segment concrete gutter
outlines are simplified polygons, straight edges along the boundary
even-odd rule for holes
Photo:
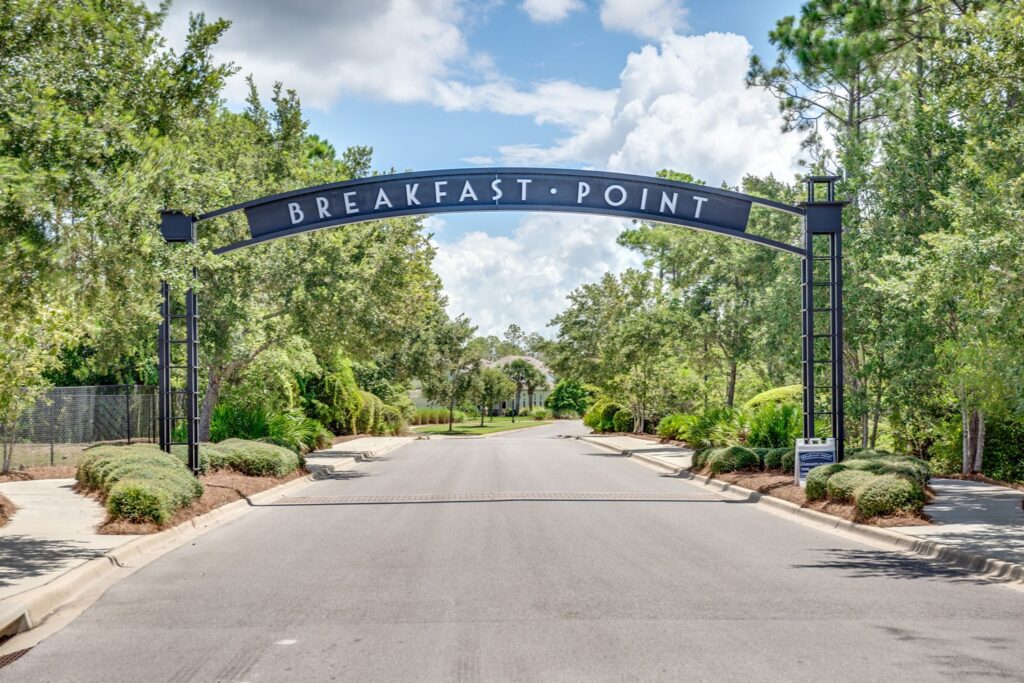
[[[910,554],[947,564],[981,576],[987,579],[1015,584],[1024,588],[1024,564],[1013,563],[970,552],[948,545],[922,539],[888,529],[853,522],[797,505],[791,502],[754,491],[738,485],[721,481],[700,475],[651,455],[612,447],[600,440],[581,436],[576,439],[617,453],[652,466],[673,476],[686,479],[725,494],[737,500],[763,505],[774,512],[794,516],[797,520],[834,532],[847,534],[894,551]]]
[[[107,588],[154,560],[205,533],[237,518],[257,507],[275,502],[316,481],[327,478],[334,473],[350,469],[360,462],[407,444],[410,440],[342,457],[333,456],[328,463],[314,463],[309,474],[225,505],[171,528],[134,539],[62,574],[45,584],[22,592],[0,601],[0,637],[11,636],[35,629],[59,612],[69,608],[69,614],[62,614],[58,629],[75,617],[102,595]],[[0,645],[0,656],[35,644],[16,643],[12,640]],[[327,460],[313,455],[312,460]]]

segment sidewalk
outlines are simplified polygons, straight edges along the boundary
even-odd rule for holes
[[[105,517],[103,507],[95,500],[73,492],[74,479],[55,479],[0,483],[0,492],[18,507],[10,522],[0,529],[0,600],[45,583],[57,576],[137,537],[129,535],[99,535],[95,530]]]
[[[980,482],[945,479],[933,479],[930,485],[937,495],[923,510],[934,522],[933,526],[894,527],[896,531],[923,539],[956,547],[968,552],[1024,565],[1024,492]]]
[[[887,536],[901,548],[931,556],[946,558],[975,571],[995,571],[1001,576],[1024,576],[1024,492],[980,482],[936,478],[930,484],[937,496],[923,509],[934,524],[923,526],[878,528],[860,524],[850,524],[854,529],[876,538]],[[575,437],[581,441],[601,446],[676,471],[688,469],[691,464],[692,450],[627,436],[595,435]],[[790,503],[772,498],[771,504],[791,506],[799,512],[824,517],[823,513],[798,509]],[[734,485],[723,485],[723,489],[746,490]],[[770,497],[753,493],[762,502]],[[698,480],[706,482],[706,478],[695,475]]]
[[[579,438],[579,440],[626,453],[639,456],[643,459],[650,457],[675,469],[688,469],[691,465],[693,450],[629,436],[592,434]]]

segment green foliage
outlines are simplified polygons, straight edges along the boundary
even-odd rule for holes
[[[303,465],[301,456],[286,448],[271,443],[238,439],[229,439],[215,444],[203,444],[200,448],[200,453],[208,458],[210,470],[229,469],[248,476],[267,476],[280,477],[288,475]]]
[[[331,445],[331,435],[319,422],[295,410],[277,414],[270,414],[262,408],[244,408],[222,403],[215,408],[211,422],[211,441],[217,443],[229,438],[256,440],[264,440],[290,449],[301,454]]]
[[[802,413],[795,405],[771,401],[764,403],[755,410],[750,420],[748,443],[752,446],[773,448],[793,446],[801,431],[802,425]]]
[[[783,454],[792,449],[784,448],[772,448],[765,454],[763,467],[767,471],[782,470],[782,458]]]
[[[632,411],[625,408],[621,408],[612,416],[612,431],[628,433],[633,431],[634,423],[634,417]]]
[[[307,406],[307,412],[333,432],[339,434],[352,434],[357,433],[356,419],[362,407],[361,394],[356,382],[351,362],[347,359],[337,356],[332,362],[331,367],[321,375],[308,378],[305,383],[305,399]]]
[[[581,382],[571,379],[563,379],[558,382],[552,392],[545,401],[546,406],[552,410],[557,418],[570,413],[580,415],[585,413],[594,399],[593,395]]]
[[[892,474],[884,474],[875,477],[861,485],[856,491],[856,507],[859,515],[864,518],[890,515],[898,513],[918,514],[924,505],[924,496],[921,488],[905,478]]]
[[[775,388],[759,393],[745,403],[744,406],[747,410],[755,412],[764,406],[769,404],[780,405],[790,405],[799,408],[802,404],[802,400],[803,388],[801,384],[795,384]]]
[[[89,449],[79,462],[75,477],[84,488],[100,491],[112,516],[134,522],[151,521],[161,525],[169,520],[176,510],[189,504],[203,493],[203,486],[182,464],[177,457],[161,452],[156,446],[147,444],[129,446],[102,446]]]
[[[853,458],[843,461],[847,468],[871,472],[875,474],[892,474],[904,477],[922,487],[930,481],[931,471],[928,463],[919,459],[906,456],[897,456],[889,454],[871,454],[862,451]]]
[[[727,408],[711,408],[695,415],[692,420],[686,420],[683,427],[679,433],[679,437],[694,447],[721,446],[738,441],[738,435],[743,431],[742,418],[738,411]]]
[[[383,403],[380,398],[367,391],[359,390],[360,403],[360,407],[355,419],[355,433],[362,434],[379,434],[382,430],[381,422],[383,415]]]
[[[382,418],[386,433],[391,435],[398,436],[407,433],[408,429],[408,424],[402,411],[391,405],[383,405]]]
[[[699,471],[703,470],[707,463],[708,456],[716,449],[712,447],[701,449],[694,451],[691,460],[691,469],[695,471]]]
[[[680,434],[684,427],[687,416],[679,413],[674,413],[663,417],[659,422],[657,428],[657,433],[662,439],[669,440],[675,440],[680,438]]]
[[[997,480],[1011,482],[1024,482],[1024,420],[1018,417],[991,418],[986,422],[985,448],[982,466],[982,473]]]
[[[781,470],[784,474],[795,474],[795,449],[791,448],[783,449],[779,455]]]
[[[706,465],[713,474],[718,474],[737,471],[759,470],[760,466],[759,458],[752,450],[739,446],[729,446],[711,451],[707,458]]]
[[[837,473],[828,479],[826,487],[827,497],[833,501],[843,503],[854,501],[858,490],[867,483],[874,480],[877,475],[861,470],[847,469]]]
[[[530,411],[530,417],[539,421],[552,419],[553,415],[552,410],[542,407],[537,406]]]
[[[600,398],[592,404],[585,414],[583,420],[584,424],[599,433],[615,431],[614,418],[615,414],[621,410],[621,406],[604,398]]]
[[[834,463],[815,467],[809,471],[806,480],[805,495],[808,501],[812,501],[824,499],[827,494],[827,484],[831,477],[842,472],[846,469],[845,465],[841,463]]]

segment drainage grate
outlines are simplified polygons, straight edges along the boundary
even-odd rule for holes
[[[274,505],[351,505],[417,503],[505,502],[524,501],[567,501],[650,502],[690,502],[711,500],[722,501],[721,497],[715,494],[701,493],[686,493],[586,492],[486,492],[482,493],[450,493],[347,496],[295,497],[282,499]]]
[[[0,655],[0,669],[14,662],[28,652],[32,648],[29,648],[21,650],[5,655]]]

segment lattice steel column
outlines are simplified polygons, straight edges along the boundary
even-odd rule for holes
[[[192,286],[185,292],[184,314],[174,314],[168,284],[163,282],[162,289],[164,297],[162,311],[164,319],[158,339],[158,353],[160,365],[160,403],[161,447],[169,453],[173,445],[187,445],[188,467],[198,476],[200,469],[198,434],[198,315],[196,294]],[[195,218],[177,211],[162,211],[160,229],[166,242],[196,243]],[[174,369],[185,370],[184,389],[175,391],[173,387],[172,373]],[[174,442],[174,428],[177,421],[186,421],[186,441]],[[174,345],[185,345],[185,365],[175,365],[172,352]],[[174,414],[175,395],[185,396],[185,416],[179,416]],[[183,334],[175,339],[173,323],[176,319],[183,322]],[[197,276],[197,270],[192,268],[193,281]]]
[[[842,268],[842,209],[846,202],[835,201],[835,182],[840,179],[835,176],[813,176],[806,179],[808,193],[806,202],[800,205],[805,209],[804,230],[804,256],[802,266],[802,328],[804,439],[814,438],[821,431],[835,439],[837,460],[842,460],[844,448],[844,402]],[[815,194],[816,187],[825,187],[827,198],[819,201]],[[823,421],[828,421],[827,430],[821,430]]]

